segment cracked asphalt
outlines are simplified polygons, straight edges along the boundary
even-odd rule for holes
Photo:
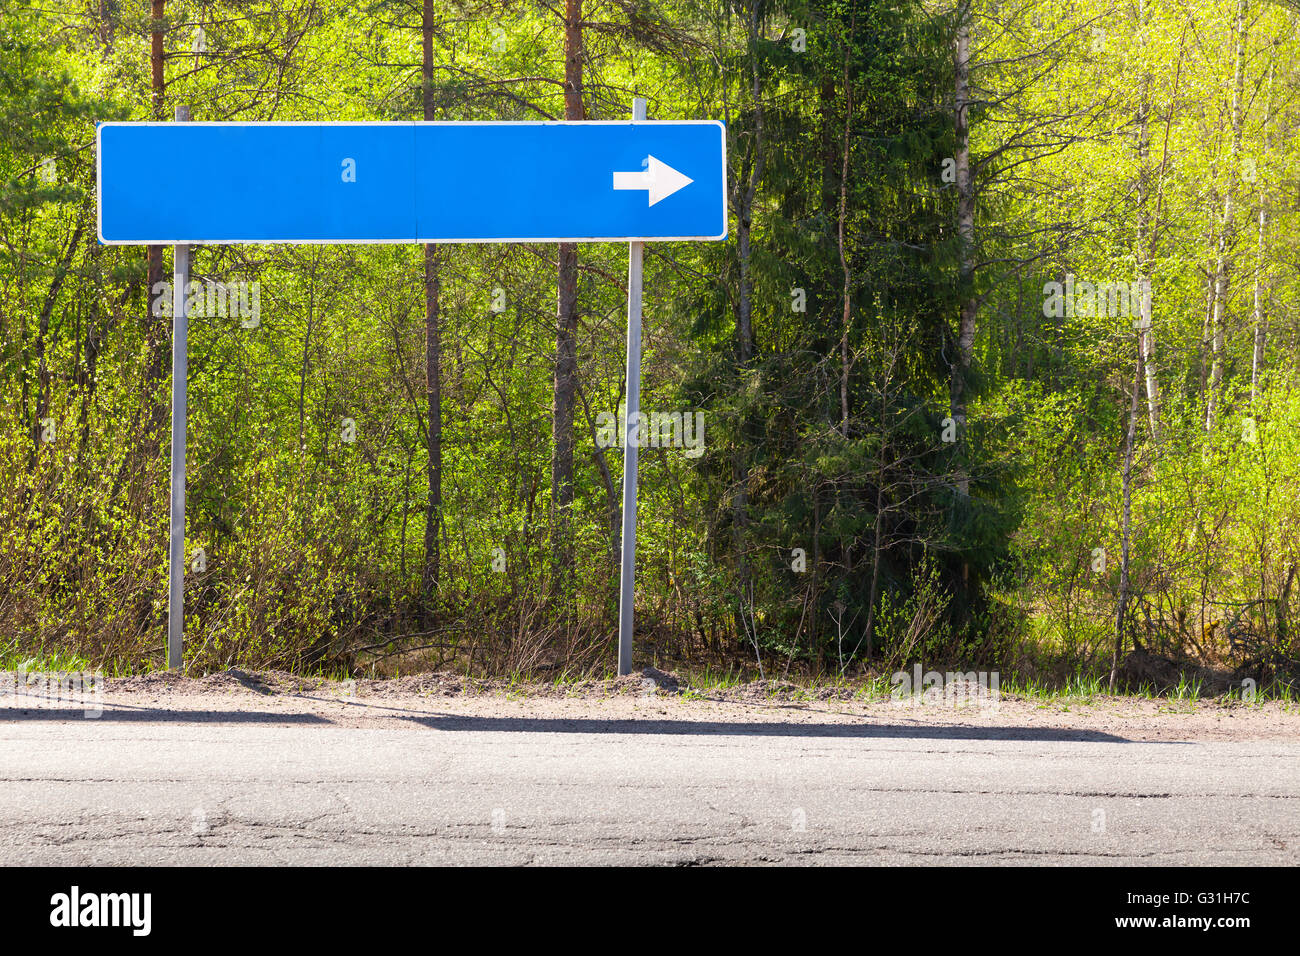
[[[0,708],[0,864],[76,865],[155,864],[846,864],[1297,864],[1300,860],[1300,752],[1294,715],[1252,733],[1217,717],[1183,721],[1162,714],[1139,723],[1007,710],[970,716],[865,708],[772,707],[657,698],[542,701],[404,698],[337,700],[326,694],[262,694],[239,688],[172,700],[165,693],[112,695],[98,720],[69,707]]]

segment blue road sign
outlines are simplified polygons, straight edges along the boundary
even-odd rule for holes
[[[639,122],[338,123],[105,123],[98,126],[99,238],[109,244],[497,242],[715,240],[727,237],[725,128],[717,121]]]

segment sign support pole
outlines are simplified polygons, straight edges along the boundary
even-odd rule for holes
[[[186,308],[190,271],[190,245],[177,243],[174,248],[174,271],[172,289],[173,336],[171,414],[171,458],[168,626],[167,655],[169,670],[182,669],[184,614],[186,436],[187,430],[187,317]],[[176,106],[175,121],[189,121],[189,109],[184,106]]]
[[[628,299],[628,317],[626,359],[626,418],[624,428],[624,459],[620,586],[618,671],[619,676],[629,674],[632,669],[637,495],[639,427],[639,400],[641,353],[642,289],[643,242],[629,243]],[[646,99],[634,97],[632,121],[646,121]]]

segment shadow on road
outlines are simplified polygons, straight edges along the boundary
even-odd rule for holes
[[[0,708],[0,722],[47,721],[74,721],[90,723],[205,723],[209,724],[252,723],[285,724],[334,724],[330,719],[316,714],[287,713],[235,710],[167,710],[151,707],[123,709],[122,705],[115,703],[109,707],[105,707],[99,716],[87,716],[85,707],[45,707],[25,709]]]
[[[495,717],[448,715],[412,716],[402,718],[432,729],[447,731],[658,735],[819,737],[832,738],[888,738],[909,739],[1054,741],[1128,743],[1126,738],[1103,732],[1078,729],[1016,726],[982,727],[913,724],[865,724],[778,722],[743,722]]]
[[[436,714],[382,707],[389,719],[440,731],[539,734],[557,733],[632,735],[786,737],[802,738],[899,739],[1121,743],[1133,742],[1124,737],[1100,731],[1074,728],[1013,726],[970,726],[917,723],[870,723],[836,723],[771,720],[738,721],[578,718],[506,717]],[[329,716],[318,714],[254,711],[235,708],[218,710],[165,709],[155,706],[135,706],[112,703],[97,717],[86,717],[83,707],[0,708],[0,723],[30,721],[116,723],[200,724],[337,725]],[[1156,741],[1164,743],[1182,743],[1186,741]]]

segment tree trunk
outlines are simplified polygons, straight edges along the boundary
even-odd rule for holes
[[[158,284],[164,281],[164,246],[151,244],[147,249],[147,289],[145,299],[145,326],[147,330],[147,379],[151,384],[160,381],[166,372],[166,346],[169,335],[167,317],[154,317],[153,304]],[[164,58],[164,21],[166,0],[151,0],[151,107],[154,121],[164,121],[165,86]],[[166,160],[162,157],[158,157],[159,163]]]
[[[1139,143],[1137,242],[1139,299],[1138,349],[1144,370],[1149,423],[1152,439],[1158,441],[1160,433],[1159,390],[1154,359],[1153,303],[1151,293],[1151,263],[1155,241],[1150,208],[1150,105],[1151,73],[1144,70],[1141,86],[1138,115]],[[1145,0],[1139,3],[1139,27],[1146,33]]]
[[[843,134],[838,219],[838,252],[843,275],[842,330],[840,345],[840,378],[841,436],[847,440],[849,431],[849,380],[851,368],[849,344],[851,320],[851,288],[852,278],[846,249],[845,236],[851,143],[850,138],[853,103],[850,77],[848,48],[846,45],[843,76],[845,95],[845,117]],[[855,14],[851,19],[849,31],[851,39],[854,31]]]
[[[967,414],[967,385],[972,362],[978,303],[974,293],[975,249],[974,232],[975,196],[969,149],[970,63],[970,0],[959,0],[957,33],[955,43],[955,169],[958,198],[959,288],[961,296],[956,361],[951,373],[950,398],[950,414],[957,427],[959,439],[963,441]],[[969,476],[963,467],[958,473],[956,483],[961,495],[969,495]]]
[[[1119,592],[1115,622],[1115,640],[1111,671],[1109,677],[1109,690],[1115,690],[1120,659],[1123,652],[1127,609],[1130,596],[1131,502],[1132,468],[1133,464],[1135,435],[1139,404],[1139,396],[1142,386],[1142,364],[1140,350],[1130,395],[1129,418],[1125,443],[1122,478],[1121,557]]]
[[[552,540],[552,587],[558,594],[569,590],[573,570],[571,511],[574,494],[574,426],[577,386],[576,338],[578,269],[577,246],[573,243],[560,243],[558,252],[556,350],[553,390],[551,482]],[[565,120],[584,120],[583,93],[583,45],[581,0],[566,0],[564,26],[565,48]]]
[[[1232,142],[1229,160],[1229,171],[1217,249],[1213,287],[1214,300],[1210,329],[1211,365],[1206,397],[1206,430],[1212,430],[1216,421],[1224,373],[1226,334],[1226,312],[1229,287],[1229,255],[1234,244],[1235,229],[1234,225],[1236,181],[1239,174],[1244,102],[1244,62],[1248,28],[1245,21],[1250,0],[1239,0],[1235,28],[1234,81],[1232,115]]]
[[[1268,331],[1268,321],[1264,306],[1265,288],[1268,211],[1268,198],[1263,179],[1257,171],[1258,197],[1257,257],[1254,281],[1253,314],[1254,329],[1251,372],[1251,401],[1253,406],[1257,397],[1264,365]],[[1272,97],[1275,74],[1275,64],[1270,64],[1268,84],[1268,100],[1264,122],[1264,157],[1268,156],[1271,140]]]
[[[426,599],[432,599],[438,590],[440,579],[440,551],[439,540],[443,508],[442,493],[441,335],[440,318],[440,261],[437,245],[427,243],[424,248],[425,346],[427,419],[427,494],[422,587]],[[435,113],[432,93],[433,77],[433,39],[434,21],[433,0],[423,0],[422,25],[422,90],[423,120],[432,122]]]
[[[103,288],[102,247],[98,241],[91,241],[88,248],[94,285],[93,296],[87,318],[84,345],[83,361],[80,376],[80,400],[79,423],[80,427],[79,452],[85,448],[90,432],[90,404],[94,398],[97,382],[97,368],[105,293]]]
[[[1262,374],[1266,350],[1268,330],[1268,321],[1264,307],[1264,294],[1265,250],[1267,230],[1267,211],[1261,192],[1261,204],[1258,217],[1257,261],[1254,285],[1253,308],[1253,320],[1254,328],[1251,371],[1251,401],[1253,405],[1257,398]]]
[[[764,170],[764,114],[761,98],[762,92],[758,62],[751,52],[751,97],[754,114],[753,129],[745,154],[735,194],[735,208],[737,220],[737,251],[739,278],[736,306],[736,362],[741,377],[746,374],[755,352],[752,318],[753,281],[751,267],[751,234],[754,199]],[[748,498],[747,491],[749,472],[744,449],[738,444],[732,463],[735,489],[732,499],[733,537],[739,593],[743,596],[750,593],[748,560],[745,550],[744,530],[748,523]],[[761,37],[758,0],[751,0],[748,28],[749,42],[752,52]],[[737,627],[738,633],[744,633],[742,627]],[[741,618],[744,613],[742,597]]]
[[[751,270],[751,238],[753,206],[758,186],[762,178],[765,164],[764,147],[764,113],[761,101],[762,94],[758,62],[751,58],[751,94],[754,113],[753,130],[747,151],[741,181],[737,184],[736,201],[739,278],[736,339],[738,363],[743,367],[754,357],[754,338],[752,324],[752,307],[753,285]],[[751,50],[761,37],[758,1],[751,2],[749,35]]]

